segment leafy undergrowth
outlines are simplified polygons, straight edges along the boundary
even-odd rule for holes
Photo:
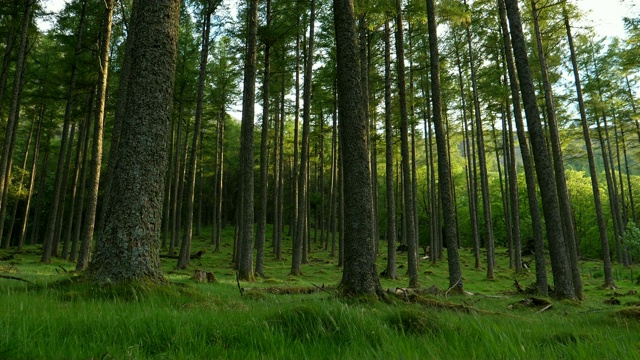
[[[533,273],[516,275],[510,268],[503,249],[499,250],[494,279],[486,279],[486,269],[474,269],[471,251],[461,249],[465,295],[449,295],[446,258],[435,264],[423,260],[420,265],[421,290],[405,289],[408,279],[405,268],[398,268],[399,280],[380,280],[388,292],[385,301],[359,301],[338,298],[335,290],[342,274],[336,261],[316,245],[300,277],[289,276],[289,254],[280,262],[268,255],[264,273],[269,277],[238,285],[231,263],[231,233],[226,233],[221,252],[215,253],[209,242],[210,233],[204,233],[193,242],[194,251],[206,251],[201,258],[192,260],[188,270],[175,270],[175,259],[163,259],[164,272],[170,283],[160,287],[143,284],[95,287],[73,271],[74,264],[60,259],[49,265],[39,264],[39,249],[34,247],[18,253],[14,250],[0,250],[0,278],[0,359],[192,359],[221,358],[244,359],[455,359],[490,358],[529,359],[554,358],[577,359],[640,358],[640,314],[636,280],[640,269],[617,267],[614,273],[618,290],[602,289],[601,263],[586,260],[581,265],[586,298],[580,302],[557,300],[519,293],[514,285],[515,278],[524,288],[536,281]],[[213,272],[218,281],[214,283],[199,283],[190,279],[195,269]],[[402,253],[397,264],[406,264],[406,255]],[[380,269],[386,264],[385,256],[378,259]]]

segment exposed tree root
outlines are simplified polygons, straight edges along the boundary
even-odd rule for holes
[[[10,279],[25,282],[30,284],[34,284],[32,281],[24,279],[19,277],[7,275],[0,274],[0,278]]]
[[[325,292],[329,293],[333,295],[336,288],[333,286],[325,286],[324,284],[320,286],[315,285],[311,287],[279,287],[257,288],[246,288],[242,290],[249,292],[263,292],[273,294],[283,295],[304,294],[311,294],[321,292]]]

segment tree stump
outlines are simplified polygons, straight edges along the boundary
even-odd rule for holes
[[[208,272],[203,270],[195,270],[193,275],[192,278],[193,279],[199,282],[210,283],[217,283],[217,280],[215,276],[212,272]]]

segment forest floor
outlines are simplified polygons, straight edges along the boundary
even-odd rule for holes
[[[506,249],[498,249],[494,280],[486,279],[486,268],[475,270],[472,252],[468,248],[460,250],[466,295],[447,294],[448,279],[446,258],[434,264],[428,260],[420,261],[420,291],[407,290],[406,253],[399,254],[398,280],[380,280],[388,295],[386,301],[340,299],[334,292],[342,274],[336,260],[315,243],[300,277],[289,276],[290,258],[287,252],[283,261],[274,261],[268,241],[266,248],[265,277],[250,283],[238,282],[231,264],[233,234],[227,228],[220,252],[214,253],[207,228],[193,241],[192,252],[204,251],[200,259],[193,259],[188,270],[175,270],[176,259],[162,258],[163,268],[170,285],[157,288],[142,285],[103,288],[87,285],[73,270],[76,264],[56,258],[51,265],[40,264],[40,248],[28,247],[19,253],[13,249],[0,250],[0,359],[11,359],[386,359],[640,359],[640,304],[639,289],[640,267],[615,267],[616,290],[603,289],[602,263],[598,261],[580,261],[585,297],[581,302],[536,297],[516,290],[515,279],[524,289],[535,282],[535,273],[516,274],[509,268]],[[192,278],[195,270],[213,272],[217,282],[198,282]],[[382,249],[377,268],[385,269],[387,252]]]

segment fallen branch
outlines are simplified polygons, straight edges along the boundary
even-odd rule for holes
[[[312,283],[312,285],[318,289],[320,291],[325,292],[329,294],[333,294],[332,293],[326,290],[324,284],[320,287]]]
[[[554,305],[552,304],[550,304],[546,306],[545,307],[538,311],[537,312],[537,313],[541,313],[549,309]]]
[[[192,260],[196,259],[197,260],[201,258],[204,253],[205,255],[205,251],[201,250],[194,254],[191,254],[190,257],[191,261]],[[177,259],[180,257],[177,255],[175,255],[161,254],[160,257],[161,258]]]
[[[7,275],[4,275],[0,274],[0,278],[10,279],[24,282],[32,284],[34,284],[33,282],[19,277]]]

